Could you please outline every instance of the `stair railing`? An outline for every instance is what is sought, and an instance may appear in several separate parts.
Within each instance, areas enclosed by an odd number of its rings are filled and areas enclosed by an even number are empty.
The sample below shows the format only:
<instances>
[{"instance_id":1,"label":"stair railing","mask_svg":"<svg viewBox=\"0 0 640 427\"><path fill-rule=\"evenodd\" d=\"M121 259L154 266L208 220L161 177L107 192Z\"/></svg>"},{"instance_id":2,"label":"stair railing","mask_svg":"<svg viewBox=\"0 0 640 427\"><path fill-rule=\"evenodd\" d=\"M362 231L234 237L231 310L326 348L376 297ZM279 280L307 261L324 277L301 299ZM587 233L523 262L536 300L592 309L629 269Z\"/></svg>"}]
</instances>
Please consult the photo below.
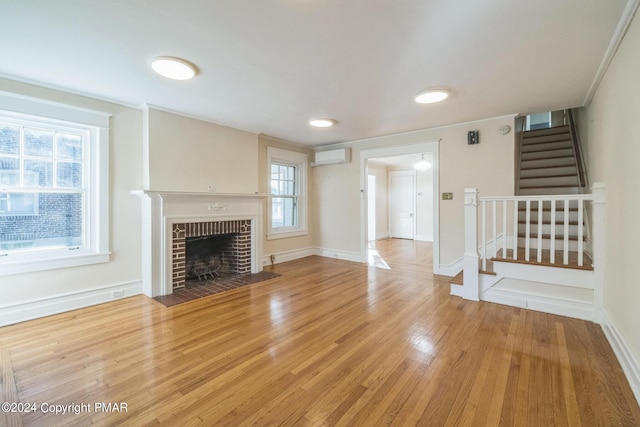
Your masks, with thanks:
<instances>
[{"instance_id":1,"label":"stair railing","mask_svg":"<svg viewBox=\"0 0 640 427\"><path fill-rule=\"evenodd\" d=\"M577 165L580 185L583 188L587 186L586 172L584 165L584 159L582 153L581 146L578 135L575 122L573 115L572 110L568 109L569 110L565 110L565 116L568 122L574 152Z\"/></svg>"},{"instance_id":2,"label":"stair railing","mask_svg":"<svg viewBox=\"0 0 640 427\"><path fill-rule=\"evenodd\" d=\"M577 266L584 266L584 245L585 203L593 200L592 194L579 194L581 195L485 197L479 198L480 250L483 271L487 269L487 259L496 258L531 261L534 250L537 264L543 262L543 250L549 250L549 259L544 261L552 265L560 263L568 266L570 252L577 252ZM556 251L562 251L562 261L556 260ZM577 221L571 221L572 212L577 217ZM531 220L534 213L537 220ZM572 227L576 228L575 232L570 231Z\"/></svg>"}]
</instances>

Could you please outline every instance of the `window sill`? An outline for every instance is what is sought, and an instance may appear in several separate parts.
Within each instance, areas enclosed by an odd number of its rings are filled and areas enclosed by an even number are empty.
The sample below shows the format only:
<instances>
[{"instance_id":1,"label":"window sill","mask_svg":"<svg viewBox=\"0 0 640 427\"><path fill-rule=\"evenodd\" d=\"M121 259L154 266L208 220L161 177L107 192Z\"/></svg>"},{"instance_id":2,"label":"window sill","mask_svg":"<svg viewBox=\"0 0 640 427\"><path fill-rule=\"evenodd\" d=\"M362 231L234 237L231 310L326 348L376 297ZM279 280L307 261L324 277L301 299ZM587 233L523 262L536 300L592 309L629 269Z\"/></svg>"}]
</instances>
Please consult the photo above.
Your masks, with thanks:
<instances>
[{"instance_id":1,"label":"window sill","mask_svg":"<svg viewBox=\"0 0 640 427\"><path fill-rule=\"evenodd\" d=\"M31 258L16 256L14 260L6 257L0 261L0 276L4 276L18 274L72 267L109 262L110 258L110 252L92 253L87 252L83 253L66 254L54 253L37 258L29 257Z\"/></svg>"},{"instance_id":2,"label":"window sill","mask_svg":"<svg viewBox=\"0 0 640 427\"><path fill-rule=\"evenodd\" d=\"M301 236L308 235L308 229L298 229L296 230L289 230L277 231L271 230L267 235L267 240L272 240L288 238Z\"/></svg>"}]
</instances>

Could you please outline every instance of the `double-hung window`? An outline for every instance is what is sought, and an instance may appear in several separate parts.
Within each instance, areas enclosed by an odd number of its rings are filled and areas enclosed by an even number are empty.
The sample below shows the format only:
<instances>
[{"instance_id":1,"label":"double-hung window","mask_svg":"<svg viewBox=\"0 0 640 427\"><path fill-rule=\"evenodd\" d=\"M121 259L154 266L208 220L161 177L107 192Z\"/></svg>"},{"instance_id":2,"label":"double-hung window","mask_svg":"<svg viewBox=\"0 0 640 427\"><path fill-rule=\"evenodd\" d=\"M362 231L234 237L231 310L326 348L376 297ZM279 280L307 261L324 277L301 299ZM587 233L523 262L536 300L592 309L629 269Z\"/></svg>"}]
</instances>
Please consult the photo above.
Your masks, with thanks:
<instances>
[{"instance_id":1,"label":"double-hung window","mask_svg":"<svg viewBox=\"0 0 640 427\"><path fill-rule=\"evenodd\" d=\"M275 239L303 235L308 233L306 215L306 184L307 158L305 154L268 147L267 151L270 189L268 220L268 239Z\"/></svg>"},{"instance_id":2,"label":"double-hung window","mask_svg":"<svg viewBox=\"0 0 640 427\"><path fill-rule=\"evenodd\" d=\"M0 275L42 270L108 261L108 115L30 98L0 93Z\"/></svg>"}]
</instances>

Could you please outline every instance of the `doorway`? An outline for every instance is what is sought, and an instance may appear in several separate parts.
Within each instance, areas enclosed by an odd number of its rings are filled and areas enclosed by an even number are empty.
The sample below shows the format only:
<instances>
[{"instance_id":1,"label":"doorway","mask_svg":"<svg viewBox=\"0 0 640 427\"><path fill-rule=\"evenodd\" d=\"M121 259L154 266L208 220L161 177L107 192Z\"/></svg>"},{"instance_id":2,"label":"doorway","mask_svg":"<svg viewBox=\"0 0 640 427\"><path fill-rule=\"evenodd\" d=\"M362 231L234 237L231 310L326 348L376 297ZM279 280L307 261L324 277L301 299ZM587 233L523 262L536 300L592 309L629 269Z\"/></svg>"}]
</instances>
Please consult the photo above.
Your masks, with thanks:
<instances>
[{"instance_id":1,"label":"doorway","mask_svg":"<svg viewBox=\"0 0 640 427\"><path fill-rule=\"evenodd\" d=\"M410 170L415 174L413 166L423 154L432 162L430 177L426 182L422 179L422 187L414 187L413 194L419 196L414 205L428 213L424 216L429 224L428 228L421 222L414 206L413 211L413 217L409 216L414 224L412 234L409 238L433 242L433 274L439 274L439 201L437 196L439 192L439 178L438 167L439 139L420 143L360 150L361 192L361 253L363 262L367 262L369 238L369 227L370 197L377 197L376 205L381 203L379 191L375 196L369 196L372 194L371 187L374 183L369 181L369 160L373 166L377 164L383 159L388 157L407 156L407 158L415 158L408 166L402 167L397 165L389 170L398 169ZM383 212L384 218L376 217L377 238L391 237L391 212ZM384 185L381 180L379 172L376 177L375 185L379 188L383 185L387 187L392 186L388 177L384 177ZM388 231L380 230L386 225ZM381 214L379 206L376 213ZM409 222L406 217L404 223ZM391 192L387 191L391 197ZM397 235L394 230L393 235Z\"/></svg>"}]
</instances>

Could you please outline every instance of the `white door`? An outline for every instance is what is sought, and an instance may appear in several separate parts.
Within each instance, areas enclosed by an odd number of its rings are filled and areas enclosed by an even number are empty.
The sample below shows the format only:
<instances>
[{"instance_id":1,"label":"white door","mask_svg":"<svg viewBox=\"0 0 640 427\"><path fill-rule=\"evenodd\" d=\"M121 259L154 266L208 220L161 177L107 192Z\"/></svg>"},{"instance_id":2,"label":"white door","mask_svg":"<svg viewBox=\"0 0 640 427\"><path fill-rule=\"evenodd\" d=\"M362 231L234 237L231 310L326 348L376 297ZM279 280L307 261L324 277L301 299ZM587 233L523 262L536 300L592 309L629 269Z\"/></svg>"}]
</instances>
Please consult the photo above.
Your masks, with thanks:
<instances>
[{"instance_id":1,"label":"white door","mask_svg":"<svg viewBox=\"0 0 640 427\"><path fill-rule=\"evenodd\" d=\"M391 237L409 239L414 239L415 235L415 191L416 175L415 171L391 171L389 174L389 209L390 211Z\"/></svg>"}]
</instances>

